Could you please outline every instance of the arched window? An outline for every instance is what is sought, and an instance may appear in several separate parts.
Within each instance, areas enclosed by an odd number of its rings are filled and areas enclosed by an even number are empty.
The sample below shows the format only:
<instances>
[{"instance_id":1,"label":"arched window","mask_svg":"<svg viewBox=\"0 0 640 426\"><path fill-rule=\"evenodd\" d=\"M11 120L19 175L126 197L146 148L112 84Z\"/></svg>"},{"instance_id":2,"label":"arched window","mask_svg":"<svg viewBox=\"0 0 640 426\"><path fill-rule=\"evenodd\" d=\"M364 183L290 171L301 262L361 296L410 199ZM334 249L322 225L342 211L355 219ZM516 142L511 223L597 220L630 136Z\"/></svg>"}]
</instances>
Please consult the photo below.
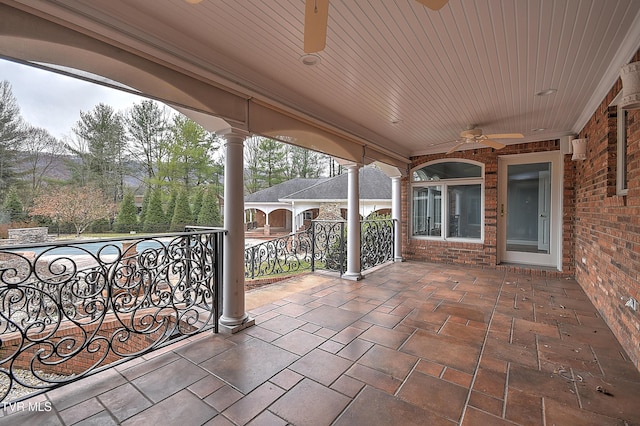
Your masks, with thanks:
<instances>
[{"instance_id":1,"label":"arched window","mask_svg":"<svg viewBox=\"0 0 640 426\"><path fill-rule=\"evenodd\" d=\"M474 240L479 242L483 239L484 207L484 181L483 164L472 161L461 161L439 160L422 166L413 170L412 175L412 236L444 240Z\"/></svg>"}]
</instances>

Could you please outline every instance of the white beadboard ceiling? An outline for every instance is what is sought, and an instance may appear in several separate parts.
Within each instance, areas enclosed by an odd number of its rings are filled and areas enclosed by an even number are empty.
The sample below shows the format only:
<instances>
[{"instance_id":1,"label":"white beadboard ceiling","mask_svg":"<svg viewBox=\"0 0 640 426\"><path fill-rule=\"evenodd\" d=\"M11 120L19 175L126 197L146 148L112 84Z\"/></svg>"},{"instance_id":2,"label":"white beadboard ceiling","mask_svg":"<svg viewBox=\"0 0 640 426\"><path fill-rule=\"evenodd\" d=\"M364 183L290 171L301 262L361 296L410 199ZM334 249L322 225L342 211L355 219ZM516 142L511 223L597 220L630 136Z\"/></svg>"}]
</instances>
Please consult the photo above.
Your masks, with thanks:
<instances>
[{"instance_id":1,"label":"white beadboard ceiling","mask_svg":"<svg viewBox=\"0 0 640 426\"><path fill-rule=\"evenodd\" d=\"M321 63L314 66L302 65L304 0L204 0L195 6L183 0L51 0L20 0L24 4L150 54L190 63L246 94L258 94L396 152L404 157L447 151L467 125L476 124L486 133L523 133L526 141L553 139L580 131L640 44L640 0L451 0L437 13L412 0L330 0L326 49L318 54ZM535 96L536 92L551 88L558 91L550 96ZM506 140L508 144L523 140Z\"/></svg>"}]
</instances>

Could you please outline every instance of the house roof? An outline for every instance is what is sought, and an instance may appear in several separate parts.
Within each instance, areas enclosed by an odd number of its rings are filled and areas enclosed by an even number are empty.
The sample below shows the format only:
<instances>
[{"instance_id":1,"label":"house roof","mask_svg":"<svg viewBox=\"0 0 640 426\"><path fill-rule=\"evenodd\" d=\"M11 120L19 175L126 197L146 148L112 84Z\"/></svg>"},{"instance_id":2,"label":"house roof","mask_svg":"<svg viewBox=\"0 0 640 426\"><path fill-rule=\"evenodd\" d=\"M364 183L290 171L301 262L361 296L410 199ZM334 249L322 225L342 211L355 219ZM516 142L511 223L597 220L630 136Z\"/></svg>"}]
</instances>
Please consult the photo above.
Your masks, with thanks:
<instances>
[{"instance_id":1,"label":"house roof","mask_svg":"<svg viewBox=\"0 0 640 426\"><path fill-rule=\"evenodd\" d=\"M347 200L348 174L342 174L335 177L319 182L314 185L283 197L282 198L286 200ZM359 199L364 200L371 199L376 200L391 199L391 180L384 172L377 168L373 167L364 167L359 170Z\"/></svg>"},{"instance_id":2,"label":"house roof","mask_svg":"<svg viewBox=\"0 0 640 426\"><path fill-rule=\"evenodd\" d=\"M342 174L331 178L308 179L296 178L245 196L245 202L266 203L284 201L311 200L347 200L348 174ZM360 200L378 200L391 199L391 179L380 169L373 167L364 167L359 170L359 182Z\"/></svg>"},{"instance_id":3,"label":"house roof","mask_svg":"<svg viewBox=\"0 0 640 426\"><path fill-rule=\"evenodd\" d=\"M310 187L329 178L318 178L314 179L300 178L295 178L281 183L245 196L245 202L256 202L260 203L277 202L286 196Z\"/></svg>"}]
</instances>

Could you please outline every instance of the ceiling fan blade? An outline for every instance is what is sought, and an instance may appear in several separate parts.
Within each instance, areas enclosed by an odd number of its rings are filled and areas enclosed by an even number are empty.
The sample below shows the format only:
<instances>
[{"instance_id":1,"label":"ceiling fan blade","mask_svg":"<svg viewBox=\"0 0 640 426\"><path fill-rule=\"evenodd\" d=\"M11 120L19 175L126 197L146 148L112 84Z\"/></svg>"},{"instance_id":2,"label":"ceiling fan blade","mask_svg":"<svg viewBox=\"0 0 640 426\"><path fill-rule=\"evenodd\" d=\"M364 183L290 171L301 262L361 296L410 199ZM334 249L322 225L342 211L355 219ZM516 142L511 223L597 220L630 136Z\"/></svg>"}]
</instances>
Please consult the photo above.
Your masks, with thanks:
<instances>
[{"instance_id":1,"label":"ceiling fan blade","mask_svg":"<svg viewBox=\"0 0 640 426\"><path fill-rule=\"evenodd\" d=\"M494 141L490 139L483 139L479 140L480 143L493 148L497 150L504 148L505 146L504 144Z\"/></svg>"},{"instance_id":2,"label":"ceiling fan blade","mask_svg":"<svg viewBox=\"0 0 640 426\"><path fill-rule=\"evenodd\" d=\"M448 0L415 0L417 1L428 8L432 10L436 11L440 9L445 5L447 4Z\"/></svg>"},{"instance_id":3,"label":"ceiling fan blade","mask_svg":"<svg viewBox=\"0 0 640 426\"><path fill-rule=\"evenodd\" d=\"M517 133L506 133L502 134L491 134L485 135L487 138L492 139L510 139L523 138L524 136L523 134Z\"/></svg>"},{"instance_id":4,"label":"ceiling fan blade","mask_svg":"<svg viewBox=\"0 0 640 426\"><path fill-rule=\"evenodd\" d=\"M329 0L306 0L305 11L304 36L304 53L313 53L318 52L324 49L326 44L326 39L328 16Z\"/></svg>"},{"instance_id":5,"label":"ceiling fan blade","mask_svg":"<svg viewBox=\"0 0 640 426\"><path fill-rule=\"evenodd\" d=\"M446 153L447 155L450 154L455 151L460 147L466 144L464 141L457 144L448 151Z\"/></svg>"}]
</instances>

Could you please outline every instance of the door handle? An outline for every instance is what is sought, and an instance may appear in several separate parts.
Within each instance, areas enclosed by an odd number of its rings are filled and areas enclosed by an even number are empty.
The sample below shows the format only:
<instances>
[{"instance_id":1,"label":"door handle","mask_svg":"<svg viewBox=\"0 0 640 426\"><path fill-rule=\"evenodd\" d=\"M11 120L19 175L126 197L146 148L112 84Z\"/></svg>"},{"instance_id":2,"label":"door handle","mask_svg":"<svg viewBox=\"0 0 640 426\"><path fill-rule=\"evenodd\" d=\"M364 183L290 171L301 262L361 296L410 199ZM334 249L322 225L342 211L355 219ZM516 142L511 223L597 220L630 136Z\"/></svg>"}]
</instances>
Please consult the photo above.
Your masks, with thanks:
<instances>
[{"instance_id":1,"label":"door handle","mask_svg":"<svg viewBox=\"0 0 640 426\"><path fill-rule=\"evenodd\" d=\"M500 216L503 217L504 215L504 204L501 204L500 212Z\"/></svg>"},{"instance_id":2,"label":"door handle","mask_svg":"<svg viewBox=\"0 0 640 426\"><path fill-rule=\"evenodd\" d=\"M541 213L540 218L545 218L548 216L544 214L542 214Z\"/></svg>"}]
</instances>

